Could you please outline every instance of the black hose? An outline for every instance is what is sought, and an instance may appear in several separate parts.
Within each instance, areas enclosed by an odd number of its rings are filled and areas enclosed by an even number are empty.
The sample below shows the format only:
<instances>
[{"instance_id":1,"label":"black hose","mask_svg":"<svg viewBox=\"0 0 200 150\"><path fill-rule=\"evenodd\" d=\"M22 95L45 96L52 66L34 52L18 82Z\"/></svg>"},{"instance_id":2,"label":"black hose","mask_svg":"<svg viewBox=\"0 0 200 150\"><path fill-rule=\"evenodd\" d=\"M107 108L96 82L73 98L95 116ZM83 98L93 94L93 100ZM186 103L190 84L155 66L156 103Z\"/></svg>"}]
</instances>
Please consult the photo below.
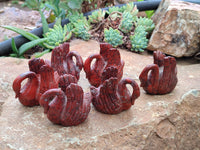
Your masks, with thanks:
<instances>
[{"instance_id":1,"label":"black hose","mask_svg":"<svg viewBox=\"0 0 200 150\"><path fill-rule=\"evenodd\" d=\"M135 2L134 1L134 5L136 5L139 11L152 10L156 10L158 7L161 1L162 0L145 0L147 1ZM0 43L0 56L8 55L8 54L12 52L11 43L11 39L4 41ZM14 38L15 42L17 47L19 47L23 44L29 41L29 40L24 37L20 35L15 37ZM42 37L43 32L42 27L38 28L37 28L31 31L30 32L40 37ZM183 1L190 2L200 4L200 1L198 0L185 0ZM69 21L68 19L64 19L63 21L62 19L62 27L65 24L69 23ZM87 17L94 11L91 11L86 13L83 15ZM127 4L120 4L115 6L120 7L121 7ZM50 29L51 28L53 27L54 23L49 24ZM104 8L101 10L107 10L110 8L108 7Z\"/></svg>"}]
</instances>

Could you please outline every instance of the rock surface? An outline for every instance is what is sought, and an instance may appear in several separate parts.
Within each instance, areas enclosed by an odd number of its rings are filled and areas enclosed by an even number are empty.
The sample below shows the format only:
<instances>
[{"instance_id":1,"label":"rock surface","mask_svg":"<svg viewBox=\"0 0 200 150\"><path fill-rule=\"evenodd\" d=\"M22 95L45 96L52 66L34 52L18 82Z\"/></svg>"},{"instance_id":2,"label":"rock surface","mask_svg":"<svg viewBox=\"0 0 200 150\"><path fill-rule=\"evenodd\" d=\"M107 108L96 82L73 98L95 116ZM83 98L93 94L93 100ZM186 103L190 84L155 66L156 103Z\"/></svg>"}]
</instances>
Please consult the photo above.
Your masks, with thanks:
<instances>
[{"instance_id":1,"label":"rock surface","mask_svg":"<svg viewBox=\"0 0 200 150\"><path fill-rule=\"evenodd\" d=\"M149 41L149 44L147 49L152 50L159 50L167 54L178 57L188 56L192 56L199 51L200 47L200 42L199 38L200 32L200 5L192 3L185 2L177 0L163 0L159 6L153 18L153 19L156 24L155 28Z\"/></svg>"},{"instance_id":2,"label":"rock surface","mask_svg":"<svg viewBox=\"0 0 200 150\"><path fill-rule=\"evenodd\" d=\"M108 115L98 112L92 107L90 114L85 122L75 127L64 127L52 124L44 114L42 107L25 107L20 104L18 100L14 98L14 93L12 90L12 82L18 75L28 70L28 60L12 58L4 58L0 57L0 68L1 72L0 77L0 150L26 149L49 150L72 149L120 149L127 150L131 149L138 150L154 150L171 149L184 150L193 149L198 150L200 147L200 132L199 128L200 124L200 65L186 61L178 60L178 82L177 86L172 93L165 95L157 95L159 96L148 95L140 88L141 96L136 100L135 105L128 110L116 115ZM131 77L139 84L138 76L144 67L149 64L152 64L153 60L152 54L145 53L141 54L134 53L124 50L120 50L121 56L125 62L124 73L124 77ZM71 50L75 50L82 56L84 61L90 54L99 53L99 44L94 41L85 42L80 40L75 40L71 42ZM85 77L85 73L82 71L79 83L83 88L85 92L89 92L89 84ZM50 59L50 54L46 54L43 58Z\"/></svg>"}]
</instances>

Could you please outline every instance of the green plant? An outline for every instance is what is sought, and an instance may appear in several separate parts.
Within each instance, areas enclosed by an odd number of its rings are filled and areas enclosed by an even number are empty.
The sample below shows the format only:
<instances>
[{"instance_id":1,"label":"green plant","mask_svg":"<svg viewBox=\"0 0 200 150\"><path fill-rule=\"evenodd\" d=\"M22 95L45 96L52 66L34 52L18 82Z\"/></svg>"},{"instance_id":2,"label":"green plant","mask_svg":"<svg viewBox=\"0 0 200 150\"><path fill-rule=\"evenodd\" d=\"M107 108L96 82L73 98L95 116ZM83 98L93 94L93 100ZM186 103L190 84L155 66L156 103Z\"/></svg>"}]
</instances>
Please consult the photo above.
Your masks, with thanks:
<instances>
[{"instance_id":1,"label":"green plant","mask_svg":"<svg viewBox=\"0 0 200 150\"><path fill-rule=\"evenodd\" d=\"M84 17L83 13L75 12L73 14L69 14L67 17L72 24L77 22L78 20L82 20L86 23L87 23L87 19Z\"/></svg>"},{"instance_id":2,"label":"green plant","mask_svg":"<svg viewBox=\"0 0 200 150\"><path fill-rule=\"evenodd\" d=\"M120 12L120 8L118 7L117 7L113 6L115 7L110 7L107 12L109 14L113 13L114 12Z\"/></svg>"},{"instance_id":3,"label":"green plant","mask_svg":"<svg viewBox=\"0 0 200 150\"><path fill-rule=\"evenodd\" d=\"M84 13L80 13L76 12L74 14L70 15L69 14L69 19L70 23L69 23L73 34L77 37L78 37L84 40L89 40L91 36L89 32L90 28L90 25L86 18L83 14Z\"/></svg>"},{"instance_id":4,"label":"green plant","mask_svg":"<svg viewBox=\"0 0 200 150\"><path fill-rule=\"evenodd\" d=\"M120 36L120 31L116 29L114 29L110 27L111 28L107 29L105 27L104 32L104 41L110 44L114 47L116 47L122 44L123 42L122 38L124 37L121 35Z\"/></svg>"},{"instance_id":5,"label":"green plant","mask_svg":"<svg viewBox=\"0 0 200 150\"><path fill-rule=\"evenodd\" d=\"M12 2L10 3L15 4L19 4L19 0L12 0Z\"/></svg>"},{"instance_id":6,"label":"green plant","mask_svg":"<svg viewBox=\"0 0 200 150\"><path fill-rule=\"evenodd\" d=\"M133 17L131 13L127 11L128 12L124 12L122 15L122 19L120 23L119 28L122 32L127 33L131 31L133 27L133 20L134 22Z\"/></svg>"},{"instance_id":7,"label":"green plant","mask_svg":"<svg viewBox=\"0 0 200 150\"><path fill-rule=\"evenodd\" d=\"M66 12L64 8L61 7L65 4L63 3L61 3L60 0L49 0L46 4L45 2L45 6L51 10L52 10L54 14L57 19L59 18L64 19L66 14Z\"/></svg>"},{"instance_id":8,"label":"green plant","mask_svg":"<svg viewBox=\"0 0 200 150\"><path fill-rule=\"evenodd\" d=\"M47 39L43 44L46 48L53 49L60 44L70 39L72 35L72 32L71 31L69 26L68 28L69 24L68 26L66 25L65 24L63 28L60 24L58 25L54 25L54 27L49 29L49 32L48 32L43 36Z\"/></svg>"},{"instance_id":9,"label":"green plant","mask_svg":"<svg viewBox=\"0 0 200 150\"><path fill-rule=\"evenodd\" d=\"M15 27L9 26L0 26L2 27L9 30L13 31L21 35L30 40L35 40L40 38L34 34L31 33L21 29Z\"/></svg>"},{"instance_id":10,"label":"green plant","mask_svg":"<svg viewBox=\"0 0 200 150\"><path fill-rule=\"evenodd\" d=\"M84 40L88 40L91 38L95 38L92 33L96 33L97 37L99 37L106 42L110 44L115 47L128 44L130 49L130 42L132 46L131 51L141 52L147 47L148 39L146 38L147 34L153 30L154 26L153 21L147 18L138 18L137 16L138 10L134 4L130 3L120 8L118 7L111 7L107 12L108 17L106 17L106 12L101 10L95 11L88 17L88 21L82 12L80 14L81 6L84 0L67 0L63 1L57 0L25 0L28 6L39 11L41 16L43 27L43 39L33 34L17 28L8 26L3 27L16 32L25 37L31 41L23 45L18 49L17 49L13 38L12 42L12 46L13 52L12 56L21 57L27 50L33 46L38 45L42 46L45 49L44 52L35 54L35 56L40 56L45 53L54 48L60 44L70 39L73 35ZM46 19L42 11L42 8L46 9L47 8L52 11L56 18L56 22L53 28L49 29ZM70 23L69 23L63 27L61 25L61 19L65 16L66 12L67 12ZM70 8L65 12L61 3L62 4L67 4L66 8ZM85 0L94 5L94 0ZM104 37L101 36L104 35Z\"/></svg>"},{"instance_id":11,"label":"green plant","mask_svg":"<svg viewBox=\"0 0 200 150\"><path fill-rule=\"evenodd\" d=\"M135 51L136 52L143 52L146 47L147 47L148 43L148 39L146 37L147 33L144 28L143 26L138 26L135 28L134 35L131 35L130 38L131 43L132 47L131 50Z\"/></svg>"},{"instance_id":12,"label":"green plant","mask_svg":"<svg viewBox=\"0 0 200 150\"><path fill-rule=\"evenodd\" d=\"M81 5L84 0L67 0L68 6L72 9L80 9L81 7Z\"/></svg>"},{"instance_id":13,"label":"green plant","mask_svg":"<svg viewBox=\"0 0 200 150\"><path fill-rule=\"evenodd\" d=\"M13 57L20 57L29 49L37 45L39 45L45 48L45 50L48 49L52 49L59 45L59 44L64 42L71 38L72 33L71 30L70 25L66 25L63 27L59 24L55 24L53 28L49 29L49 31L48 32L44 34L44 38L40 38L37 36L31 33L15 27L7 26L1 26L7 29L11 30L20 34L30 40L31 41L24 44L19 49L16 49L15 43L16 42L12 41L12 47L14 54L14 55L12 54Z\"/></svg>"},{"instance_id":14,"label":"green plant","mask_svg":"<svg viewBox=\"0 0 200 150\"><path fill-rule=\"evenodd\" d=\"M147 10L149 11L145 11L147 18L149 18L149 19L154 15L155 11L153 10ZM143 0L136 0L139 1L145 1Z\"/></svg>"},{"instance_id":15,"label":"green plant","mask_svg":"<svg viewBox=\"0 0 200 150\"><path fill-rule=\"evenodd\" d=\"M26 0L25 2L27 6L31 9L35 10L39 10L41 5L41 3L45 2L41 0Z\"/></svg>"},{"instance_id":16,"label":"green plant","mask_svg":"<svg viewBox=\"0 0 200 150\"><path fill-rule=\"evenodd\" d=\"M88 16L88 22L91 23L97 23L103 20L105 16L105 11L104 11L100 9L99 10L92 12L92 14Z\"/></svg>"},{"instance_id":17,"label":"green plant","mask_svg":"<svg viewBox=\"0 0 200 150\"><path fill-rule=\"evenodd\" d=\"M44 34L48 32L49 29L48 24L44 15L42 11L42 5L44 1L42 0L26 0L27 6L35 10L38 10L40 14L42 22L43 32Z\"/></svg>"},{"instance_id":18,"label":"green plant","mask_svg":"<svg viewBox=\"0 0 200 150\"><path fill-rule=\"evenodd\" d=\"M12 57L16 57L23 58L23 57L19 55L19 51L16 46L14 39L15 38L12 38L11 45L13 51L14 52L9 55Z\"/></svg>"},{"instance_id":19,"label":"green plant","mask_svg":"<svg viewBox=\"0 0 200 150\"><path fill-rule=\"evenodd\" d=\"M124 12L130 12L131 13L133 17L137 15L138 14L138 10L136 6L135 7L134 3L127 3L127 4L120 8L119 11L123 13Z\"/></svg>"},{"instance_id":20,"label":"green plant","mask_svg":"<svg viewBox=\"0 0 200 150\"><path fill-rule=\"evenodd\" d=\"M40 44L41 43L45 42L47 39L45 38L39 39L32 41L28 42L24 44L23 44L18 50L15 44L15 42L13 38L12 37L12 42L11 44L13 52L14 53L10 54L10 56L15 57L23 58L23 54L29 49L35 46Z\"/></svg>"},{"instance_id":21,"label":"green plant","mask_svg":"<svg viewBox=\"0 0 200 150\"><path fill-rule=\"evenodd\" d=\"M74 27L75 28L71 31L75 34L75 36L80 38L84 40L89 40L91 36L88 31L89 31L89 26L85 24L82 20L78 20L77 22L73 23Z\"/></svg>"},{"instance_id":22,"label":"green plant","mask_svg":"<svg viewBox=\"0 0 200 150\"><path fill-rule=\"evenodd\" d=\"M137 26L143 26L145 29L145 31L150 32L155 28L155 26L153 22L154 21L148 18L139 17L141 18L137 18L136 23Z\"/></svg>"}]
</instances>

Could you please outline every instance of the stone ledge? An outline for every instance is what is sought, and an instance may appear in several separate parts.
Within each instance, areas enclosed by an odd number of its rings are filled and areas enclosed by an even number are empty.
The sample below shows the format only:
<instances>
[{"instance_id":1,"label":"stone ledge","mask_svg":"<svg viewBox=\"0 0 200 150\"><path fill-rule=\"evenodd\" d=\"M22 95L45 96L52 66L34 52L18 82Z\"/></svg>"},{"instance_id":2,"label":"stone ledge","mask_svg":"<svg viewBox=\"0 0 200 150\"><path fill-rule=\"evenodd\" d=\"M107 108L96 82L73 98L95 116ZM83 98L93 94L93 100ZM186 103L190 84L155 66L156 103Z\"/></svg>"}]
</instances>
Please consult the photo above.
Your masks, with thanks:
<instances>
[{"instance_id":1,"label":"stone ledge","mask_svg":"<svg viewBox=\"0 0 200 150\"><path fill-rule=\"evenodd\" d=\"M0 95L0 102L3 102L0 120L0 149L37 149L41 150L72 149L130 149L138 150L173 149L194 149L200 147L200 137L199 130L200 122L199 118L200 112L199 107L200 96L199 82L200 84L199 64L181 63L177 65L178 71L178 82L177 86L173 92L169 94L156 96L148 95L141 89L141 95L136 101L135 105L128 110L116 115L108 115L97 112L92 106L92 108L87 120L84 123L74 127L64 127L52 124L43 113L43 109L40 106L31 108L22 106L14 97L14 93L11 88L13 80L20 74L28 70L28 60L11 58L0 58L0 68L2 68L0 76L0 90L4 95ZM146 53L140 54L133 53L125 50L120 50L122 59L125 60L124 77L131 77L139 84L138 76L145 66L152 63L152 55ZM93 41L86 42L78 40L72 41L70 49L75 50L82 56L84 60L91 54L99 52L99 46L97 42ZM83 87L84 91L89 91L89 84L85 77L84 71L82 71L79 84ZM48 54L43 57L49 59L51 54ZM191 90L192 89L199 89L199 90Z\"/></svg>"}]
</instances>

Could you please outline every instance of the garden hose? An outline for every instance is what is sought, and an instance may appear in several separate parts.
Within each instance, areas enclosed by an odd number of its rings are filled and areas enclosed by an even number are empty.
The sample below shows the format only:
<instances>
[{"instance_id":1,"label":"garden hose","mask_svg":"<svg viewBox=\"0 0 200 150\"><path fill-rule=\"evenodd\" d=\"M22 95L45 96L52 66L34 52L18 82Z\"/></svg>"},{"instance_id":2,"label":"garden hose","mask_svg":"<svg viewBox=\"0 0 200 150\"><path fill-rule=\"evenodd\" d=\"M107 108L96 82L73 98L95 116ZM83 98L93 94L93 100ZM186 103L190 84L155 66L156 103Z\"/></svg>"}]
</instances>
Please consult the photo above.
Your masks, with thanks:
<instances>
[{"instance_id":1,"label":"garden hose","mask_svg":"<svg viewBox=\"0 0 200 150\"><path fill-rule=\"evenodd\" d=\"M154 10L156 10L158 7L161 1L162 0L144 0L146 1L137 2L133 2L137 7L139 11ZM11 39L4 41L0 43L0 56L4 56L7 55L12 52L11 41ZM23 44L29 41L29 40L24 37L20 35L15 37L14 36L15 43L18 48ZM42 37L43 33L43 31L42 27L38 28L37 28L31 31L30 32L40 37ZM184 1L193 3L200 4L200 1L198 0L182 0ZM61 25L62 23L62 27L63 26L68 23L69 23L69 20L67 19L63 19ZM97 11L95 10L88 12L83 15L87 17L92 14L93 11ZM127 4L119 4L114 6L121 7ZM54 23L49 24L50 29L51 28L53 27ZM108 7L104 8L101 10L107 10L110 8Z\"/></svg>"}]
</instances>

